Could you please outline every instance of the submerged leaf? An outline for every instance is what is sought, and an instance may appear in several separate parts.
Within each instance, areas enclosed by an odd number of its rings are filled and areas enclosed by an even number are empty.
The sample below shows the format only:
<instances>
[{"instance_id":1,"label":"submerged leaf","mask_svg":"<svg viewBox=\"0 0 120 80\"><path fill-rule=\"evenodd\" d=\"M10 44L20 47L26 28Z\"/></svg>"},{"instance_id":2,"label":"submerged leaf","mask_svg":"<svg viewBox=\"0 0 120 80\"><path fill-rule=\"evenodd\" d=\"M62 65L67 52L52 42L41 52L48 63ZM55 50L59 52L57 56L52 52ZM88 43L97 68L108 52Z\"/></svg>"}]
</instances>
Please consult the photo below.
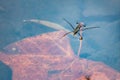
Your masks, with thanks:
<instances>
[{"instance_id":1,"label":"submerged leaf","mask_svg":"<svg viewBox=\"0 0 120 80\"><path fill-rule=\"evenodd\" d=\"M85 79L89 78L89 80L119 80L120 78L120 73L116 71L102 63L88 60L84 59L80 59L77 57L75 57L73 52L70 46L69 39L66 37L60 39L61 37L64 33L63 31L59 31L57 32L49 33L32 37L28 38L25 39L11 44L6 47L4 52L0 52L0 60L12 68L13 74L13 80L87 80Z\"/></svg>"}]
</instances>

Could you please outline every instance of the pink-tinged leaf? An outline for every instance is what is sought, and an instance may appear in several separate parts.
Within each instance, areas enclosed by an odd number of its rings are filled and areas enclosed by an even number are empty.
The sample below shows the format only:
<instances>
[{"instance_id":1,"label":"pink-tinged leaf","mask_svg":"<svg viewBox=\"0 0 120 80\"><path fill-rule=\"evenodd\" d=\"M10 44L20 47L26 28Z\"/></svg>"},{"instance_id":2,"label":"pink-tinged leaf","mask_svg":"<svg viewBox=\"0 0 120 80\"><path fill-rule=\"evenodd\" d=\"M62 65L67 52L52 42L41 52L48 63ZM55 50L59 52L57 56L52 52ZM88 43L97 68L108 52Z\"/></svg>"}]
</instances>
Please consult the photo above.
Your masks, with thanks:
<instances>
[{"instance_id":1,"label":"pink-tinged leaf","mask_svg":"<svg viewBox=\"0 0 120 80\"><path fill-rule=\"evenodd\" d=\"M116 71L102 63L84 59L80 59L77 57L75 57L70 45L69 40L67 37L65 37L61 39L62 35L64 35L64 32L62 31L57 31L59 32L54 32L36 36L34 37L27 38L25 39L11 44L6 47L4 52L0 52L0 61L1 61L12 68L13 74L13 80L88 80L87 77L90 80L120 80L120 73Z\"/></svg>"},{"instance_id":2,"label":"pink-tinged leaf","mask_svg":"<svg viewBox=\"0 0 120 80\"><path fill-rule=\"evenodd\" d=\"M47 55L54 55L52 56L58 55L65 56L65 55L69 56L73 56L73 52L70 46L69 41L67 37L62 38L62 36L66 33L63 31L58 31L60 32L56 32L44 34L37 36L24 39L18 42L13 43L4 48L4 51L7 53L23 54L32 54Z\"/></svg>"}]
</instances>

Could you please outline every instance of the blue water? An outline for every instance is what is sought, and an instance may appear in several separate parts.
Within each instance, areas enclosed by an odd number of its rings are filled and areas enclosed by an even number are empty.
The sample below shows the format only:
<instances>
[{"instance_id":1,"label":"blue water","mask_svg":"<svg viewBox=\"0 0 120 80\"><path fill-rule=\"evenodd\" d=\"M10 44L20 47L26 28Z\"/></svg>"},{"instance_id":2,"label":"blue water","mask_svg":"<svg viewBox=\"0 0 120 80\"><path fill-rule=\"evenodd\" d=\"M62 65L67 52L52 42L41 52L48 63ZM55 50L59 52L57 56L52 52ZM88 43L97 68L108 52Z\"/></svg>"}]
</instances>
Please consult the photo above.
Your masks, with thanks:
<instances>
[{"instance_id":1,"label":"blue water","mask_svg":"<svg viewBox=\"0 0 120 80\"><path fill-rule=\"evenodd\" d=\"M12 69L8 66L2 62L0 60L0 80L12 80Z\"/></svg>"},{"instance_id":2,"label":"blue water","mask_svg":"<svg viewBox=\"0 0 120 80\"><path fill-rule=\"evenodd\" d=\"M43 33L50 32L54 31L55 30L35 23L23 23L24 18L25 19L39 19L51 21L59 24L71 30L71 27L65 22L64 22L62 18L65 18L69 21L74 25L76 25L76 22L82 21L85 22L87 26L98 26L102 27L100 29L92 30L88 30L83 33L83 44L81 53L80 57L96 61L100 61L110 66L115 69L115 70L120 71L120 21L120 10L119 6L120 0L114 0L116 1L110 0L102 0L98 1L94 0L62 0L64 1L58 0L9 0L0 0L0 50L2 51L4 47L11 43L18 41L27 37L38 35ZM2 73L0 69L0 74L1 76L2 74L4 78L7 76L8 79L2 79L3 80L11 80L12 72L10 68L8 67L3 67L6 64L0 63L0 68L5 68L5 70L9 70ZM75 53L76 55L79 44L79 40L72 37L70 37L71 43L71 45ZM3 74L8 74L6 75L5 75Z\"/></svg>"}]
</instances>

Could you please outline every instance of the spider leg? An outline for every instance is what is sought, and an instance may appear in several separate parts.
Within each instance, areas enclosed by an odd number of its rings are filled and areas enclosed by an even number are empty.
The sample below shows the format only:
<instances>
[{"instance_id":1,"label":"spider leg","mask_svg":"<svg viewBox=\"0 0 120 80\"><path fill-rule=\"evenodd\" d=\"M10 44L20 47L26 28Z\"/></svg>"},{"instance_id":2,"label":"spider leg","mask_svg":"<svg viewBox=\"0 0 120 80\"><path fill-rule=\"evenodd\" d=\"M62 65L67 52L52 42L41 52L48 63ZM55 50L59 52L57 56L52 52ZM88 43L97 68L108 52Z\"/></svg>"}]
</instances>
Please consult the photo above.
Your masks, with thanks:
<instances>
[{"instance_id":1,"label":"spider leg","mask_svg":"<svg viewBox=\"0 0 120 80\"><path fill-rule=\"evenodd\" d=\"M83 40L83 38L81 34L79 33L77 34L81 37L78 39Z\"/></svg>"},{"instance_id":2,"label":"spider leg","mask_svg":"<svg viewBox=\"0 0 120 80\"><path fill-rule=\"evenodd\" d=\"M62 38L71 33L73 32L68 32L66 33L62 36Z\"/></svg>"},{"instance_id":3,"label":"spider leg","mask_svg":"<svg viewBox=\"0 0 120 80\"><path fill-rule=\"evenodd\" d=\"M64 18L62 19L67 22L72 28L74 30L75 29L71 23Z\"/></svg>"}]
</instances>

